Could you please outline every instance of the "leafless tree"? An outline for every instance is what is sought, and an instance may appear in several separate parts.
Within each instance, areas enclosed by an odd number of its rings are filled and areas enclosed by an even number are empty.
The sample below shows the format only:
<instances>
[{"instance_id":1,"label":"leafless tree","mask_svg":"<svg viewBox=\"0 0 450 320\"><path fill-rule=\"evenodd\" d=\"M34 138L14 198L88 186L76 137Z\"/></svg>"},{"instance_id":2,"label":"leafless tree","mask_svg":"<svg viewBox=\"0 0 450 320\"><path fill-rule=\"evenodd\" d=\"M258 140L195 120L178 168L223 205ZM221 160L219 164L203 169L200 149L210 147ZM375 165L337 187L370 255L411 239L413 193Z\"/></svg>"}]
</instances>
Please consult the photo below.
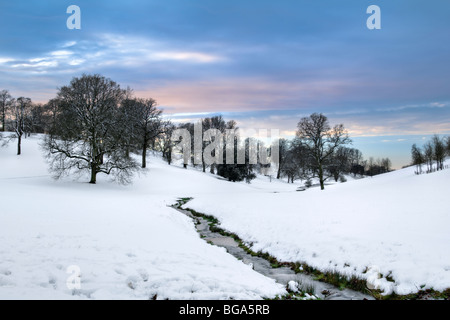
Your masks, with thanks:
<instances>
[{"instance_id":1,"label":"leafless tree","mask_svg":"<svg viewBox=\"0 0 450 320\"><path fill-rule=\"evenodd\" d=\"M332 174L333 177L336 182L341 178L342 178L344 173L349 173L351 169L350 154L352 149L341 146L336 149L334 153L330 158L330 160L327 166L328 171Z\"/></svg>"},{"instance_id":2,"label":"leafless tree","mask_svg":"<svg viewBox=\"0 0 450 320\"><path fill-rule=\"evenodd\" d=\"M445 140L445 143L447 156L450 156L450 136L447 136Z\"/></svg>"},{"instance_id":3,"label":"leafless tree","mask_svg":"<svg viewBox=\"0 0 450 320\"><path fill-rule=\"evenodd\" d=\"M290 148L289 142L287 139L281 138L283 139L279 139L279 158L277 174L277 179L280 179L284 168L287 163L287 158L288 152Z\"/></svg>"},{"instance_id":4,"label":"leafless tree","mask_svg":"<svg viewBox=\"0 0 450 320\"><path fill-rule=\"evenodd\" d=\"M307 151L310 155L314 162L314 166L317 171L317 176L320 182L320 186L323 191L325 187L324 183L326 179L324 172L324 165L326 162L333 154L338 147L345 145L351 142L347 132L342 124L337 125L332 128L329 124L327 117L322 114L314 113L308 117L302 118L298 124L297 136L305 147Z\"/></svg>"},{"instance_id":5,"label":"leafless tree","mask_svg":"<svg viewBox=\"0 0 450 320\"><path fill-rule=\"evenodd\" d=\"M427 142L424 146L424 154L425 160L427 164L427 172L431 172L433 169L433 160L434 156L433 145L429 142Z\"/></svg>"},{"instance_id":6,"label":"leafless tree","mask_svg":"<svg viewBox=\"0 0 450 320\"><path fill-rule=\"evenodd\" d=\"M51 169L54 173L56 178L69 174L74 171L81 172L85 171L90 172L90 183L94 185L97 181L97 174L102 173L113 176L120 183L130 183L134 172L138 170L138 165L126 152L126 146L129 140L128 133L129 123L123 121L119 114L119 106L126 93L116 82L99 75L83 75L82 77L73 79L70 84L59 89L57 100L54 100L57 105L53 123L43 145L50 163Z\"/></svg>"},{"instance_id":7,"label":"leafless tree","mask_svg":"<svg viewBox=\"0 0 450 320\"><path fill-rule=\"evenodd\" d=\"M415 144L414 143L411 149L412 163L414 165L416 165L417 169L417 174L421 174L422 172L422 166L425 161L425 158L422 152L419 147Z\"/></svg>"},{"instance_id":8,"label":"leafless tree","mask_svg":"<svg viewBox=\"0 0 450 320\"><path fill-rule=\"evenodd\" d=\"M12 139L17 139L17 155L21 155L22 151L22 138L27 134L31 133L33 126L31 114L32 108L32 103L30 98L21 97L11 103L10 108L11 118L10 125L13 135L9 137Z\"/></svg>"},{"instance_id":9,"label":"leafless tree","mask_svg":"<svg viewBox=\"0 0 450 320\"><path fill-rule=\"evenodd\" d=\"M13 101L12 97L7 90L4 90L0 91L0 110L1 124L2 126L1 131L4 132L6 131L6 117L8 108L12 102Z\"/></svg>"},{"instance_id":10,"label":"leafless tree","mask_svg":"<svg viewBox=\"0 0 450 320\"><path fill-rule=\"evenodd\" d=\"M172 152L175 145L175 142L171 139L173 133L176 128L176 127L171 121L167 120L163 122L163 133L158 137L157 142L158 150L161 151L163 159L167 161L169 165L172 163Z\"/></svg>"},{"instance_id":11,"label":"leafless tree","mask_svg":"<svg viewBox=\"0 0 450 320\"><path fill-rule=\"evenodd\" d=\"M147 164L147 151L155 146L156 139L164 133L164 122L161 116L163 111L156 107L156 100L149 98L151 99L128 99L124 101L122 108L125 112L132 123L132 127L130 128L132 131L130 136L134 137L139 149L141 150L141 157L142 159L141 164L142 168L146 168Z\"/></svg>"},{"instance_id":12,"label":"leafless tree","mask_svg":"<svg viewBox=\"0 0 450 320\"><path fill-rule=\"evenodd\" d=\"M434 135L432 138L431 142L433 147L433 157L436 162L436 170L443 170L444 166L444 162L446 154L445 142L438 135Z\"/></svg>"}]
</instances>

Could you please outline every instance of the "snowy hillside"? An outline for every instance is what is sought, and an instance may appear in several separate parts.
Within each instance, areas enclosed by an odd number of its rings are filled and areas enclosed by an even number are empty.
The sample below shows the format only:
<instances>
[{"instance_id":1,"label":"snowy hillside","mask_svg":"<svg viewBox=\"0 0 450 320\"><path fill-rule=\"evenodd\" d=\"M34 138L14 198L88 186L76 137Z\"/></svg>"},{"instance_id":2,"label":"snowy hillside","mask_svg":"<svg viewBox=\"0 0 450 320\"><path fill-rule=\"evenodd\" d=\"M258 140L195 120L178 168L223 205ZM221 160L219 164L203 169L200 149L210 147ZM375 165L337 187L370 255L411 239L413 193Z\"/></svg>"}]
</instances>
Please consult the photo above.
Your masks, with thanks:
<instances>
[{"instance_id":1,"label":"snowy hillside","mask_svg":"<svg viewBox=\"0 0 450 320\"><path fill-rule=\"evenodd\" d=\"M38 137L24 140L23 156L15 156L14 145L0 149L0 198L0 299L11 298L91 298L146 299L156 297L160 299L257 299L285 293L284 288L259 274L221 249L209 245L198 236L191 220L168 206L181 197L194 197L186 206L206 214L215 215L221 221L221 227L235 233L248 243L252 243L254 251L263 250L283 261L304 262L325 271L330 269L367 278L387 293L394 291L400 294L415 292L422 288L446 289L450 287L450 212L447 198L450 170L419 176L414 175L414 167L383 175L328 186L324 192L316 188L296 193L297 185L260 177L250 184L229 182L210 174L167 164L151 155L148 173L136 178L131 186L119 186L108 182L106 176L99 176L98 185L87 185L88 179L55 181L50 178L38 147ZM81 290L69 290L66 285L67 266L78 265L81 270ZM379 280L373 272L378 270L385 277Z\"/></svg>"},{"instance_id":2,"label":"snowy hillside","mask_svg":"<svg viewBox=\"0 0 450 320\"><path fill-rule=\"evenodd\" d=\"M223 249L209 245L199 237L191 220L167 205L174 203L177 196L182 196L192 179L185 175L184 185L180 185L175 175L182 169L171 168L160 162L151 168L149 173L137 180L135 186L121 187L102 180L94 187L82 181L55 181L49 176L38 146L38 137L32 137L24 141L22 157L15 156L14 144L0 150L0 299L153 299L258 299L286 293L283 287L255 272L249 267L228 254ZM81 287L69 289L66 284L76 272L66 269L71 266L77 266L81 273Z\"/></svg>"},{"instance_id":3,"label":"snowy hillside","mask_svg":"<svg viewBox=\"0 0 450 320\"><path fill-rule=\"evenodd\" d=\"M450 170L418 176L414 174L414 166L399 171L328 187L324 192L316 188L301 192L286 192L274 193L269 190L263 195L259 193L244 193L223 194L212 196L198 196L187 205L193 209L219 217L222 227L235 233L247 242L253 244L253 250L267 252L283 261L304 262L323 271L336 270L345 274L354 274L372 281L373 285L389 293L408 294L423 289L445 290L450 287L450 212L448 201ZM379 280L377 272L385 276Z\"/></svg>"}]
</instances>

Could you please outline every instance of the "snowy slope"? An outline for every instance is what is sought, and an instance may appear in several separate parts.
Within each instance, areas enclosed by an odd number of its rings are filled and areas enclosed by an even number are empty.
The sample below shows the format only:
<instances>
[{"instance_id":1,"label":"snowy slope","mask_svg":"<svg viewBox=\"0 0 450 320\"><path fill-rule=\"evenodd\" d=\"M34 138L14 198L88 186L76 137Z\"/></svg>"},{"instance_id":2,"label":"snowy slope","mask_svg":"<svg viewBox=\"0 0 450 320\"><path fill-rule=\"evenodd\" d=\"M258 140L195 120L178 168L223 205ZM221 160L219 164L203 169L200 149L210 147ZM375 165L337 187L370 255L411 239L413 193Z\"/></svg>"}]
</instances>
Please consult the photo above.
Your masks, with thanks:
<instances>
[{"instance_id":1,"label":"snowy slope","mask_svg":"<svg viewBox=\"0 0 450 320\"><path fill-rule=\"evenodd\" d=\"M0 150L0 299L152 299L258 299L286 293L284 289L273 281L255 272L251 268L226 253L224 249L211 246L199 237L191 220L167 205L173 204L178 196L183 196L189 184L196 180L189 175L200 176L197 172L189 172L179 180L176 175L183 169L169 167L160 161L150 160L157 163L133 185L125 187L112 184L100 177L99 185L92 186L82 181L53 181L49 175L38 146L38 136L24 140L22 157L15 156L13 144ZM73 265L81 270L81 288L68 288L66 284L72 275L66 268Z\"/></svg>"},{"instance_id":2,"label":"snowy slope","mask_svg":"<svg viewBox=\"0 0 450 320\"><path fill-rule=\"evenodd\" d=\"M49 177L37 145L37 137L24 142L23 155L18 158L14 155L14 146L0 150L0 286L0 298L28 297L61 298L92 298L147 299L157 294L158 298L215 299L235 298L240 299L268 297L285 292L278 285L254 272L247 266L226 254L223 250L208 245L198 237L191 220L166 206L174 203L178 197L194 197L187 205L197 211L217 216L223 227L237 234L257 250L267 251L281 260L305 262L323 270L331 269L368 278L387 293L393 290L400 294L414 292L421 288L445 289L450 287L450 212L447 199L450 170L419 176L414 175L414 167L383 175L329 186L322 192L317 187L301 192L294 191L300 186L260 177L250 184L229 182L191 168L186 170L178 166L169 166L152 155L148 172L135 179L133 185L124 187L109 183L104 176L99 176L99 185L93 186L84 183L89 179L54 181ZM65 287L68 265L79 265L82 272L82 290L73 292ZM377 269L385 276L377 280ZM386 276L395 279L395 284L386 280Z\"/></svg>"},{"instance_id":3,"label":"snowy slope","mask_svg":"<svg viewBox=\"0 0 450 320\"><path fill-rule=\"evenodd\" d=\"M269 189L263 194L259 192L225 194L214 196L198 196L189 204L189 208L217 216L223 227L237 234L248 243L253 243L253 249L268 252L283 261L301 261L322 270L335 270L347 274L356 274L363 278L370 278L374 285L388 293L394 291L399 294L415 293L421 288L432 288L439 290L450 288L450 212L448 200L450 169L427 175L416 176L413 167L378 176L330 186L324 192L316 188L301 192L285 192L275 193ZM379 280L374 271L379 270L384 277ZM386 280L386 276L393 277L395 283Z\"/></svg>"}]
</instances>

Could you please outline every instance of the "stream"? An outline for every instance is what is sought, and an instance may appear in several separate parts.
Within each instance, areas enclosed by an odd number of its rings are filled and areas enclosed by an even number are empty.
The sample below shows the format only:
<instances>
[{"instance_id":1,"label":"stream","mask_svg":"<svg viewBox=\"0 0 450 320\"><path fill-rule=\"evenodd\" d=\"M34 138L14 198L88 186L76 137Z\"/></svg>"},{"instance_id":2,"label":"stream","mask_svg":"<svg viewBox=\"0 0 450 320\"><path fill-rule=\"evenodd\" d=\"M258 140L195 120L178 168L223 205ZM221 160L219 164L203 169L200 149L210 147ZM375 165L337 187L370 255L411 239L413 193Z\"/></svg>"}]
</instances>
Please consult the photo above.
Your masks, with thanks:
<instances>
[{"instance_id":1,"label":"stream","mask_svg":"<svg viewBox=\"0 0 450 320\"><path fill-rule=\"evenodd\" d=\"M231 237L225 236L210 230L208 221L204 218L195 216L189 211L173 207L178 211L188 216L198 223L195 223L197 230L204 240L217 246L225 248L227 252L245 263L252 266L255 271L265 276L273 279L277 282L286 286L290 281L294 281L299 284L298 288L303 291L310 292L320 299L327 300L375 300L372 296L345 288L342 290L330 284L316 280L314 280L312 276L300 273L296 273L290 268L286 266L276 267L272 267L269 261L261 257L253 256L240 247L238 243Z\"/></svg>"}]
</instances>

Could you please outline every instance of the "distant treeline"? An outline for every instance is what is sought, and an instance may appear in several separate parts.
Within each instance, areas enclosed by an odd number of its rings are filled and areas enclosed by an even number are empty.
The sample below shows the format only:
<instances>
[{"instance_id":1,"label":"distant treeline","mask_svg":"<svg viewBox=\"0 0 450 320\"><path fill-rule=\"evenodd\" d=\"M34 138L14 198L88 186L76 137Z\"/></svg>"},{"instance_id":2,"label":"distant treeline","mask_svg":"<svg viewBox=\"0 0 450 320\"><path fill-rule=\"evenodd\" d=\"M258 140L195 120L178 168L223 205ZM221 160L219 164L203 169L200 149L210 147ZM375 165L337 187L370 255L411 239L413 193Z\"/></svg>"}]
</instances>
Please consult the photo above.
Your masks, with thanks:
<instances>
[{"instance_id":1,"label":"distant treeline","mask_svg":"<svg viewBox=\"0 0 450 320\"><path fill-rule=\"evenodd\" d=\"M13 132L8 136L0 136L6 143L13 139L17 139L17 154L21 154L21 139L33 133L45 133L42 146L55 178L81 171L90 172L90 183L96 183L98 172L110 175L121 184L130 182L135 172L147 166L147 150L159 151L168 164L172 164L175 149L185 137L177 135L178 129L184 129L191 133L190 139L194 139L195 123L174 123L164 118L154 99L143 99L134 96L131 88L123 89L115 82L100 75L83 75L78 78L74 78L69 85L60 88L55 98L44 104L36 104L26 97L13 98L6 89L0 92L0 131ZM391 162L388 158L364 160L361 151L347 147L351 142L347 131L342 124L331 126L325 115L315 113L298 121L296 136L293 140L281 139L275 142L279 148L279 163L268 163L264 161L251 162L248 149L250 145L257 145L259 149L265 149L264 155L270 157L270 146L265 146L262 141L251 141L249 137L243 141L227 139L227 134L238 130L237 122L233 120L225 121L220 115L201 119L201 150L215 154L217 149L211 148L212 143L218 143L209 134L212 129L221 134L222 146L233 142L236 151L238 143L243 143L246 148L244 162L239 164L211 163L204 161L194 161L193 157L184 161L184 167L190 164L210 173L219 175L231 181L250 181L256 177L256 173L269 175L273 172L277 179L287 178L289 183L299 179L306 181L306 185L310 185L313 178L317 178L323 190L327 178L344 181L347 174L371 176L391 171ZM130 155L140 154L140 162ZM194 140L188 145L194 147Z\"/></svg>"},{"instance_id":2,"label":"distant treeline","mask_svg":"<svg viewBox=\"0 0 450 320\"><path fill-rule=\"evenodd\" d=\"M450 136L445 137L441 137L435 134L431 139L424 144L421 148L414 144L412 146L411 151L412 161L412 165L416 165L416 174L429 173L436 171L443 170L444 168L444 161L446 156L450 156Z\"/></svg>"}]
</instances>

